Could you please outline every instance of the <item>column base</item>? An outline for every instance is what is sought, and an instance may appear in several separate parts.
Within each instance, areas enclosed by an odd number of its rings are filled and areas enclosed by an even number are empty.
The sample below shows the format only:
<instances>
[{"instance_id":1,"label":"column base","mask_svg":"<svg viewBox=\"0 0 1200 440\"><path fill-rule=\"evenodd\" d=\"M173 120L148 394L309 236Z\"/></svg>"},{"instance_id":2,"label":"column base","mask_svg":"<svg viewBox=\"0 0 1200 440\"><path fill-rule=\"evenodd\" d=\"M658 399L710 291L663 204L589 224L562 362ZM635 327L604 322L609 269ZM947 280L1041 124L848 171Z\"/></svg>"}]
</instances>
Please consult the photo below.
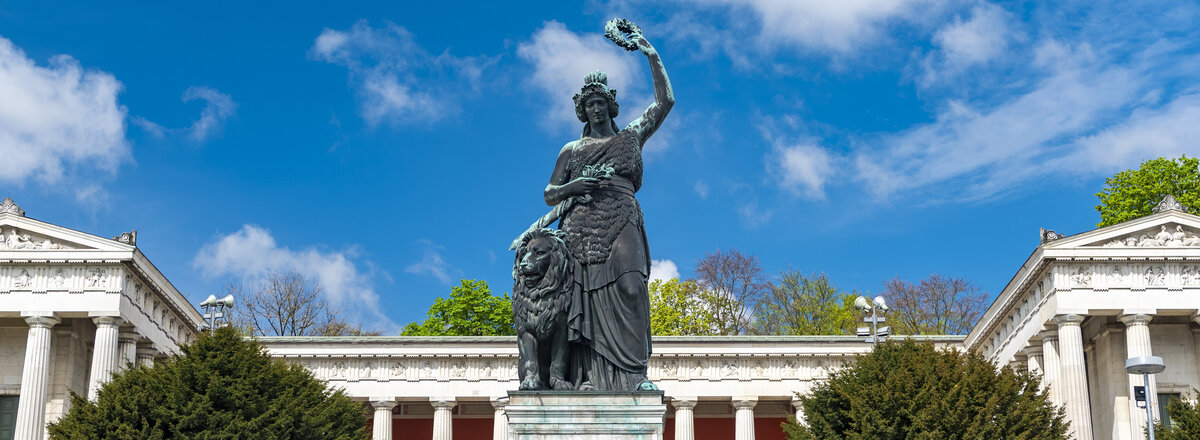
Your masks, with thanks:
<instances>
[{"instance_id":1,"label":"column base","mask_svg":"<svg viewBox=\"0 0 1200 440\"><path fill-rule=\"evenodd\" d=\"M598 440L661 440L663 435L663 419L666 412L662 391L614 392L546 391L510 391L509 396L510 402L505 408L508 417L510 440L540 440L563 439Z\"/></svg>"}]
</instances>

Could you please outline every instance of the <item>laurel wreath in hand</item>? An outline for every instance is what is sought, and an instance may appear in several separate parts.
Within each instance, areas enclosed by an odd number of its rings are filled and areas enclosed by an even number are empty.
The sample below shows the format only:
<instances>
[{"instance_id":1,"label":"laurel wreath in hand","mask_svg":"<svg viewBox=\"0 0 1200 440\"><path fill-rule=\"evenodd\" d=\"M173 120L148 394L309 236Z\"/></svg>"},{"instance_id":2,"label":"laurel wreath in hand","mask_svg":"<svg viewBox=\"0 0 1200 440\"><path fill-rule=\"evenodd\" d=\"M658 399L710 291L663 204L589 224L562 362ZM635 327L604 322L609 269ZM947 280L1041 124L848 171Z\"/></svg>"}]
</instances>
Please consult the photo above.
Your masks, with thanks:
<instances>
[{"instance_id":1,"label":"laurel wreath in hand","mask_svg":"<svg viewBox=\"0 0 1200 440\"><path fill-rule=\"evenodd\" d=\"M605 26L605 36L619 46L629 51L638 50L638 44L627 37L633 34L641 34L642 30L639 26L628 20L623 18L615 18L608 21Z\"/></svg>"}]
</instances>

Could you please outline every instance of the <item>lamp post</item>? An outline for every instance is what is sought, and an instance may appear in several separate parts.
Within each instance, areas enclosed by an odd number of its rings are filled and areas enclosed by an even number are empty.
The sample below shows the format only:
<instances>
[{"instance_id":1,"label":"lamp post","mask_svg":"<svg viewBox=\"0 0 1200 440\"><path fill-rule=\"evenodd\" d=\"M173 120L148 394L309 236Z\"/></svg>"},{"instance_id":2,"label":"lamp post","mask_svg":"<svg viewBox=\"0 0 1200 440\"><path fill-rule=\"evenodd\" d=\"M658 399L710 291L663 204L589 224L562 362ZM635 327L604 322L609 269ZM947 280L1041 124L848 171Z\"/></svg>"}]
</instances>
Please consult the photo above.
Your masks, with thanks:
<instances>
[{"instance_id":1,"label":"lamp post","mask_svg":"<svg viewBox=\"0 0 1200 440\"><path fill-rule=\"evenodd\" d=\"M1154 440L1154 422L1151 406L1149 375L1159 373L1165 370L1165 365L1162 358L1157 356L1143 356L1127 359L1125 367L1128 374L1143 374L1146 399L1147 431L1149 440Z\"/></svg>"},{"instance_id":2,"label":"lamp post","mask_svg":"<svg viewBox=\"0 0 1200 440\"><path fill-rule=\"evenodd\" d=\"M878 296L869 301L866 297L860 296L855 300L855 308L864 312L870 311L870 317L864 318L864 322L871 323L871 328L859 327L857 332L858 336L866 336L865 342L876 344L881 340L885 339L890 333L890 329L886 326L879 328L878 323L884 322L885 318L876 315L879 313L885 313L888 309L884 297Z\"/></svg>"},{"instance_id":3,"label":"lamp post","mask_svg":"<svg viewBox=\"0 0 1200 440\"><path fill-rule=\"evenodd\" d=\"M218 318L228 320L225 316L225 309L231 309L235 303L232 294L218 300L214 295L209 295L207 299L200 304L205 310L204 318L208 319L209 329L215 329L215 324Z\"/></svg>"}]
</instances>

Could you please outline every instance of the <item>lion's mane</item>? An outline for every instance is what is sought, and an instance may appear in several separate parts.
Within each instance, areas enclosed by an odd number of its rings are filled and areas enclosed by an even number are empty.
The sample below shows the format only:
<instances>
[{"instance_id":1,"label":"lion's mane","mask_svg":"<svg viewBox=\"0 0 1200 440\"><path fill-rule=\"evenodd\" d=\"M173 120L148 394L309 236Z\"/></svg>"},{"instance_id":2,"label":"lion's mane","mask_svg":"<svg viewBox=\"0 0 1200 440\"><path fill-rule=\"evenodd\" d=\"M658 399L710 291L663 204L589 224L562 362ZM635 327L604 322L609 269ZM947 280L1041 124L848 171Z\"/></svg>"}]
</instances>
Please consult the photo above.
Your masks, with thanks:
<instances>
[{"instance_id":1,"label":"lion's mane","mask_svg":"<svg viewBox=\"0 0 1200 440\"><path fill-rule=\"evenodd\" d=\"M574 268L568 248L563 238L565 234L557 230L542 228L530 232L522 241L517 250L513 270L514 283L512 304L518 334L528 330L538 339L545 339L552 330L556 330L556 324L563 323L570 304L571 290L574 286ZM527 245L537 239L549 239L553 245L549 268L536 285L532 287L527 287L525 274L520 270L520 264L528 253Z\"/></svg>"}]
</instances>

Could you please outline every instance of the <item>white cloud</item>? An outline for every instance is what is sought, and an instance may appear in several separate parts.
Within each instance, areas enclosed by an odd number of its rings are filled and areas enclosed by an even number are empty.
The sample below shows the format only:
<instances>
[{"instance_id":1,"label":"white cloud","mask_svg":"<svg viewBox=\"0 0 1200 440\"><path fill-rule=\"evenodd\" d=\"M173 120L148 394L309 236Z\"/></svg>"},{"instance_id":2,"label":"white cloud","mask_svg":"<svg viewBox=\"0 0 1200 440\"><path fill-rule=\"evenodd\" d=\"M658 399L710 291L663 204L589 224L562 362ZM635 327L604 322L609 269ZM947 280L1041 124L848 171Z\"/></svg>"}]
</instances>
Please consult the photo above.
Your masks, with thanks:
<instances>
[{"instance_id":1,"label":"white cloud","mask_svg":"<svg viewBox=\"0 0 1200 440\"><path fill-rule=\"evenodd\" d=\"M358 319L371 323L371 327L382 327L385 331L398 332L400 328L383 314L369 274L361 272L352 260L355 256L354 250L340 251L323 251L313 248L294 250L277 244L270 232L256 225L246 224L239 230L230 234L217 237L202 248L194 258L193 265L209 277L231 276L246 280L259 280L274 271L294 271L318 282L323 288L331 304Z\"/></svg>"},{"instance_id":2,"label":"white cloud","mask_svg":"<svg viewBox=\"0 0 1200 440\"><path fill-rule=\"evenodd\" d=\"M732 11L748 12L755 20L757 26L742 26L756 32L760 48L769 49L785 46L796 46L810 50L845 53L853 51L879 38L890 21L898 20L911 20L926 14L938 4L941 0L847 0L831 1L809 0L680 0L692 4L728 7ZM731 14L730 21L743 20L740 14ZM743 36L730 36L725 37L740 40Z\"/></svg>"},{"instance_id":3,"label":"white cloud","mask_svg":"<svg viewBox=\"0 0 1200 440\"><path fill-rule=\"evenodd\" d=\"M421 260L406 267L404 272L420 275L426 275L434 277L444 284L450 285L454 281L452 275L458 272L453 266L446 262L442 252L444 248L436 244L431 241L422 239L417 241L426 249Z\"/></svg>"},{"instance_id":4,"label":"white cloud","mask_svg":"<svg viewBox=\"0 0 1200 440\"><path fill-rule=\"evenodd\" d=\"M77 60L67 55L54 56L45 68L32 61L8 39L0 37L0 158L0 183L19 184L31 180L44 184L58 184L65 180L84 179L96 172L112 176L122 162L130 160L130 147L126 139L125 108L116 102L123 85L107 72L83 69Z\"/></svg>"},{"instance_id":5,"label":"white cloud","mask_svg":"<svg viewBox=\"0 0 1200 440\"><path fill-rule=\"evenodd\" d=\"M202 100L205 104L199 119L194 122L188 130L190 139L199 143L203 142L212 135L220 131L225 120L234 115L236 106L230 96L208 87L191 86L185 92L182 98L185 103L195 100Z\"/></svg>"},{"instance_id":6,"label":"white cloud","mask_svg":"<svg viewBox=\"0 0 1200 440\"><path fill-rule=\"evenodd\" d=\"M1008 47L1010 40L1016 37L1009 24L1009 13L994 4L982 4L972 8L970 20L964 21L958 18L935 33L931 42L939 49L928 54L921 63L924 73L920 81L921 86L929 87L947 79L952 78L975 66L986 65L1003 56Z\"/></svg>"},{"instance_id":7,"label":"white cloud","mask_svg":"<svg viewBox=\"0 0 1200 440\"><path fill-rule=\"evenodd\" d=\"M546 127L558 131L578 132L583 125L576 117L572 95L578 92L586 74L596 70L604 71L608 77L608 85L618 91L617 99L621 104L620 120L631 120L639 115L643 109L637 106L648 102L648 98L638 99L640 90L631 90L638 80L649 82L649 75L644 75L639 63L644 62L644 57L639 54L626 53L599 34L579 34L569 31L563 23L549 21L532 35L531 39L518 45L518 57L534 66L528 81L529 85L544 92L548 105Z\"/></svg>"},{"instance_id":8,"label":"white cloud","mask_svg":"<svg viewBox=\"0 0 1200 440\"><path fill-rule=\"evenodd\" d=\"M475 90L487 61L468 57L455 57L445 53L435 57L416 43L412 34L402 27L391 23L379 28L373 28L364 20L359 20L348 30L325 29L315 40L309 54L314 59L346 67L360 97L363 117L373 126L383 122L406 124L411 123L432 123L457 111L456 102L464 84Z\"/></svg>"},{"instance_id":9,"label":"white cloud","mask_svg":"<svg viewBox=\"0 0 1200 440\"><path fill-rule=\"evenodd\" d=\"M984 4L973 8L971 20L964 22L960 19L938 31L934 36L933 41L942 51L948 64L959 66L983 63L1002 53L1007 44L1009 31L1007 21L1008 14L996 5Z\"/></svg>"},{"instance_id":10,"label":"white cloud","mask_svg":"<svg viewBox=\"0 0 1200 440\"><path fill-rule=\"evenodd\" d=\"M896 134L881 135L874 143L879 147L860 151L855 159L858 177L876 196L885 197L893 193L949 185L955 198L970 199L987 198L1007 191L1033 178L1059 173L1092 171L1094 167L1090 160L1079 160L1080 138L1121 122L1144 94L1149 80L1146 74L1147 66L1097 64L1086 44L1071 51L1052 41L1036 51L1038 59L1054 58L1056 62L1044 64L1053 71L1027 91L981 111L964 102L949 102L932 123L924 124ZM1092 146L1103 145L1097 137Z\"/></svg>"},{"instance_id":11,"label":"white cloud","mask_svg":"<svg viewBox=\"0 0 1200 440\"><path fill-rule=\"evenodd\" d=\"M705 182L701 180L694 181L693 189L701 199L707 199L709 192L709 187Z\"/></svg>"},{"instance_id":12,"label":"white cloud","mask_svg":"<svg viewBox=\"0 0 1200 440\"><path fill-rule=\"evenodd\" d=\"M1156 157L1177 157L1185 153L1194 157L1200 155L1200 104L1200 92L1193 92L1182 96L1159 108L1147 106L1134 110L1126 121L1103 130L1098 133L1081 139L1078 143L1079 148L1067 161L1075 164L1083 171L1109 173L1135 165L1144 160Z\"/></svg>"},{"instance_id":13,"label":"white cloud","mask_svg":"<svg viewBox=\"0 0 1200 440\"><path fill-rule=\"evenodd\" d=\"M679 278L680 274L676 265L672 260L663 259L665 260L652 260L651 264L649 280L651 281L660 280L665 281L674 278Z\"/></svg>"},{"instance_id":14,"label":"white cloud","mask_svg":"<svg viewBox=\"0 0 1200 440\"><path fill-rule=\"evenodd\" d=\"M797 195L815 199L825 199L825 187L834 174L835 170L833 157L825 150L816 145L808 144L795 145L777 148L775 152L768 156L768 169L780 174L779 182L781 187Z\"/></svg>"}]
</instances>

